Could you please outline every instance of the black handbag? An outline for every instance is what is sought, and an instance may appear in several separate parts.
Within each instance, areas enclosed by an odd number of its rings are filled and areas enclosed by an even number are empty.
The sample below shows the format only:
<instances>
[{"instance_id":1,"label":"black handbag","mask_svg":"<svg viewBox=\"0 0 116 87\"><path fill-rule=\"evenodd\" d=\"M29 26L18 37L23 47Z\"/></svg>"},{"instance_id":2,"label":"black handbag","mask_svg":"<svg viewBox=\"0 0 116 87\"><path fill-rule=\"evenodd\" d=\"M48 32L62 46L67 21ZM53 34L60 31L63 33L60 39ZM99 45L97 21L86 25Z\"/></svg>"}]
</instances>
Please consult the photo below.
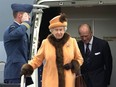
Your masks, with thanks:
<instances>
[{"instance_id":1,"label":"black handbag","mask_svg":"<svg viewBox=\"0 0 116 87\"><path fill-rule=\"evenodd\" d=\"M82 74L77 74L75 80L75 87L87 87L87 86L83 77Z\"/></svg>"}]
</instances>

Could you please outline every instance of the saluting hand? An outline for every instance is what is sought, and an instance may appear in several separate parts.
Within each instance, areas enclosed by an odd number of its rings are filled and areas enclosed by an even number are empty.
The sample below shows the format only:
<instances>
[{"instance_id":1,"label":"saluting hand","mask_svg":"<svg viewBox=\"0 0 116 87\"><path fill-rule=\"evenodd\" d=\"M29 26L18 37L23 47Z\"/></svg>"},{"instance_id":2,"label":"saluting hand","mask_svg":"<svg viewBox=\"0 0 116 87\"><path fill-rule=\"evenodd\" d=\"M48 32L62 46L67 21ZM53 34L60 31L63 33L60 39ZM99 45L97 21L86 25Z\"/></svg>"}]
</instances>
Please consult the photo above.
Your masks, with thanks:
<instances>
[{"instance_id":1,"label":"saluting hand","mask_svg":"<svg viewBox=\"0 0 116 87\"><path fill-rule=\"evenodd\" d=\"M31 20L30 19L30 18L29 14L25 12L25 14L24 12L21 20L22 22L27 21Z\"/></svg>"}]
</instances>

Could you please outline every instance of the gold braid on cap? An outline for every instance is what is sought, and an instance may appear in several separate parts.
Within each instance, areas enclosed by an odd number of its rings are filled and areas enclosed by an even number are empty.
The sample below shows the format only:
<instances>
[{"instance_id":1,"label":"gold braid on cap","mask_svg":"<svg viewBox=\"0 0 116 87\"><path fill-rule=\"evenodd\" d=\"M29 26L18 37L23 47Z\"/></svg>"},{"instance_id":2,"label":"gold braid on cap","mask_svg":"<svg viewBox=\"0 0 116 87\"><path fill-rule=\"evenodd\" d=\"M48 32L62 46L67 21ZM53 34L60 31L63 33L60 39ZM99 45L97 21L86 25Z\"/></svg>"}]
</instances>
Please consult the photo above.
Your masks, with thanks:
<instances>
[{"instance_id":1,"label":"gold braid on cap","mask_svg":"<svg viewBox=\"0 0 116 87\"><path fill-rule=\"evenodd\" d=\"M61 15L59 19L60 22L62 23L66 21L67 21L66 16L64 13L61 13Z\"/></svg>"}]
</instances>

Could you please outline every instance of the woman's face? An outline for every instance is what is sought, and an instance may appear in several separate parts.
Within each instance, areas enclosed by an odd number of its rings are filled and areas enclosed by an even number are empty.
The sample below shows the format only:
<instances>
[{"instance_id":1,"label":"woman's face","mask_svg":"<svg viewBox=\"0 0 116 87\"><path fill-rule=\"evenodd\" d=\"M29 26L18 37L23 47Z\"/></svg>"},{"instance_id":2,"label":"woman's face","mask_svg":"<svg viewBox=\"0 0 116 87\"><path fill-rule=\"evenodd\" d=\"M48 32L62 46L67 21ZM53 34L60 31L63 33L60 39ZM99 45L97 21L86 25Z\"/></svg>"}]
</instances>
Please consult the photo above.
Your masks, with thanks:
<instances>
[{"instance_id":1,"label":"woman's face","mask_svg":"<svg viewBox=\"0 0 116 87\"><path fill-rule=\"evenodd\" d=\"M61 39L63 36L65 32L65 27L57 27L53 29L51 29L51 33L53 34L56 39Z\"/></svg>"}]
</instances>

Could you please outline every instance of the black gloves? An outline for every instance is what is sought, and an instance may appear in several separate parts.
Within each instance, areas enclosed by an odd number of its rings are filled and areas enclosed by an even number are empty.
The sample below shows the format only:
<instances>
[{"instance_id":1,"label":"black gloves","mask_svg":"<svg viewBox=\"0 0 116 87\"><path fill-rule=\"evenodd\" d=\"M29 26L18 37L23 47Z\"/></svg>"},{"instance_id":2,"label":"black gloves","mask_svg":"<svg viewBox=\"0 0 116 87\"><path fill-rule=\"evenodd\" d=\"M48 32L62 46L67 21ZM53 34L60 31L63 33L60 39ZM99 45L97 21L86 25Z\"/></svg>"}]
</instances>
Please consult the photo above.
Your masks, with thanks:
<instances>
[{"instance_id":1,"label":"black gloves","mask_svg":"<svg viewBox=\"0 0 116 87\"><path fill-rule=\"evenodd\" d=\"M70 63L65 64L64 67L63 65L64 69L68 70L72 68L72 64Z\"/></svg>"},{"instance_id":2,"label":"black gloves","mask_svg":"<svg viewBox=\"0 0 116 87\"><path fill-rule=\"evenodd\" d=\"M72 59L71 63L68 63L63 66L64 68L64 69L68 70L71 69L72 73L78 73L80 68L80 66L78 62L79 61L73 60Z\"/></svg>"},{"instance_id":3,"label":"black gloves","mask_svg":"<svg viewBox=\"0 0 116 87\"><path fill-rule=\"evenodd\" d=\"M73 60L71 61L72 65L72 68L71 69L72 73L76 73L77 74L79 72L80 66L79 62L75 60Z\"/></svg>"},{"instance_id":4,"label":"black gloves","mask_svg":"<svg viewBox=\"0 0 116 87\"><path fill-rule=\"evenodd\" d=\"M27 77L32 75L30 74L32 74L34 70L32 66L28 64L24 64L21 69L21 75L27 76Z\"/></svg>"}]
</instances>

